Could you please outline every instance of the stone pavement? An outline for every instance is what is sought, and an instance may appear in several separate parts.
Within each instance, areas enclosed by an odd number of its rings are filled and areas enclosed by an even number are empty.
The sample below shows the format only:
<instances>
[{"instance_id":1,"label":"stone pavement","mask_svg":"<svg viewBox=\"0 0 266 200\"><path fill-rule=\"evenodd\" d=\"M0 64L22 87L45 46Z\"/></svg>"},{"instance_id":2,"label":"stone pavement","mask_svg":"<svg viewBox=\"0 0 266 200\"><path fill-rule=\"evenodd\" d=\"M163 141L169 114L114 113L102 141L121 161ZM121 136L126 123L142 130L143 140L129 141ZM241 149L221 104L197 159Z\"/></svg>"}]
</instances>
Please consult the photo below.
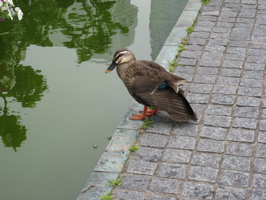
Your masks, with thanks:
<instances>
[{"instance_id":1,"label":"stone pavement","mask_svg":"<svg viewBox=\"0 0 266 200\"><path fill-rule=\"evenodd\" d=\"M138 200L147 199L151 200L202 199L224 199L259 200L266 199L266 96L265 83L266 47L266 0L212 0L212 2L204 7L199 15L195 30L191 35L186 50L182 52L178 60L179 65L173 73L187 79L190 83L186 85L187 97L200 118L198 123L172 123L167 116L158 115L154 118L155 122L153 128L149 128L139 137L138 142L141 147L129 159L123 173L121 174L123 185L115 188L113 192L115 198L121 200Z\"/></svg>"},{"instance_id":2,"label":"stone pavement","mask_svg":"<svg viewBox=\"0 0 266 200\"><path fill-rule=\"evenodd\" d=\"M190 35L188 45L178 58L179 65L173 73L187 79L188 83L184 85L188 100L198 115L198 122L184 123L173 123L166 113L162 112L153 117L154 125L138 136L132 128L130 137L137 138L137 142L140 146L139 150L131 154L125 165L121 164L119 169L110 174L115 178L120 174L123 184L114 188L112 193L116 200L188 200L196 199L235 200L266 200L266 64L266 0L214 0L209 4L205 5L199 13L195 27L195 31ZM114 137L121 138L125 134L124 130L140 124L125 119L118 127L118 133ZM133 104L127 115L132 115L132 109L136 112L141 106ZM175 41L175 34L171 34L166 42L171 47L171 41ZM87 184L82 191L86 193L92 186ZM104 167L97 171L108 168L104 163L104 158L99 161ZM161 56L163 57L168 53L162 51ZM124 149L124 153L127 158L129 153ZM135 143L129 142L128 146ZM178 48L174 47L176 53ZM116 156L114 152L111 156Z\"/></svg>"}]
</instances>

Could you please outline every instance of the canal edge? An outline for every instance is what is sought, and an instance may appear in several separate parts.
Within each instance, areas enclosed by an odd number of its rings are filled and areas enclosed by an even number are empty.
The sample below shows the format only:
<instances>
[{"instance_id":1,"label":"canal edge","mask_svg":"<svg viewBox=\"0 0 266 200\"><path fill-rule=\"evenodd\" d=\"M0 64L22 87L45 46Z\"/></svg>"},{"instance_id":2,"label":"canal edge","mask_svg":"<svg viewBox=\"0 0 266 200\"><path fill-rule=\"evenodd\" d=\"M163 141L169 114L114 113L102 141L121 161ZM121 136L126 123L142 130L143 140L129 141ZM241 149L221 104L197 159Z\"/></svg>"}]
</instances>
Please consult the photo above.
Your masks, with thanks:
<instances>
[{"instance_id":1,"label":"canal edge","mask_svg":"<svg viewBox=\"0 0 266 200\"><path fill-rule=\"evenodd\" d=\"M142 109L143 105L138 104L134 99L123 119L118 126L111 139L109 143L90 176L80 193L77 200L100 200L100 197L112 191L113 187L108 185L110 180L116 180L119 176L123 169L129 157L130 153L130 149L135 143L139 135L139 128L142 124L142 121L135 121L127 119L133 114L131 113L135 113ZM178 48L181 44L183 38L187 37L187 28L191 27L197 17L200 10L202 6L201 0L189 0L184 10L166 40L159 54L155 60L155 62L161 65L168 71L170 67L168 62L171 61L176 57Z\"/></svg>"}]
</instances>

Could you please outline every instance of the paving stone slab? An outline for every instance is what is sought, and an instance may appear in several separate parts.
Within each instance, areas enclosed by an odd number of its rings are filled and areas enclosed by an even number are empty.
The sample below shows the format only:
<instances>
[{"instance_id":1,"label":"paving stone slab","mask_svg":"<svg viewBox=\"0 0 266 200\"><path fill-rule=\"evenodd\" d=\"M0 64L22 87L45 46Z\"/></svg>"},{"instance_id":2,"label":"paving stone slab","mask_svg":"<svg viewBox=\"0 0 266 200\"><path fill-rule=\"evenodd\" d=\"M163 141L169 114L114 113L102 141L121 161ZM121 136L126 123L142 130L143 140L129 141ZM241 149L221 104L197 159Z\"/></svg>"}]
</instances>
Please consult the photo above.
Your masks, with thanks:
<instances>
[{"instance_id":1,"label":"paving stone slab","mask_svg":"<svg viewBox=\"0 0 266 200\"><path fill-rule=\"evenodd\" d=\"M228 140L242 142L253 142L254 140L254 136L255 132L254 130L240 129L231 129L230 128L229 133L227 137Z\"/></svg>"},{"instance_id":2,"label":"paving stone slab","mask_svg":"<svg viewBox=\"0 0 266 200\"><path fill-rule=\"evenodd\" d=\"M227 129L223 128L217 127L204 126L201 131L200 136L203 137L211 139L222 140L226 139L225 138L226 133L227 135Z\"/></svg>"},{"instance_id":3,"label":"paving stone slab","mask_svg":"<svg viewBox=\"0 0 266 200\"><path fill-rule=\"evenodd\" d=\"M243 128L252 129L256 129L257 124L257 120L255 119L247 118L235 117L233 123L233 125L232 126L236 128Z\"/></svg>"},{"instance_id":4,"label":"paving stone slab","mask_svg":"<svg viewBox=\"0 0 266 200\"><path fill-rule=\"evenodd\" d=\"M202 184L191 182L187 182L183 184L182 196L187 197L195 198L206 199L211 199L214 191L213 186L209 184Z\"/></svg>"},{"instance_id":5,"label":"paving stone slab","mask_svg":"<svg viewBox=\"0 0 266 200\"><path fill-rule=\"evenodd\" d=\"M144 146L155 147L159 148L163 148L166 144L168 140L168 136L164 135L157 134L146 132L142 135L142 136L140 140L139 145Z\"/></svg>"},{"instance_id":6,"label":"paving stone slab","mask_svg":"<svg viewBox=\"0 0 266 200\"><path fill-rule=\"evenodd\" d=\"M181 136L195 136L197 132L198 126L196 124L182 123L177 123L179 124L174 124L172 131L173 134Z\"/></svg>"},{"instance_id":7,"label":"paving stone slab","mask_svg":"<svg viewBox=\"0 0 266 200\"><path fill-rule=\"evenodd\" d=\"M231 118L230 116L221 116L211 115L207 115L205 119L205 124L207 125L221 127L228 127L230 126Z\"/></svg>"},{"instance_id":8,"label":"paving stone slab","mask_svg":"<svg viewBox=\"0 0 266 200\"><path fill-rule=\"evenodd\" d=\"M197 149L199 151L207 152L222 153L224 152L224 141L213 140L209 139L200 139L199 142Z\"/></svg>"},{"instance_id":9,"label":"paving stone slab","mask_svg":"<svg viewBox=\"0 0 266 200\"><path fill-rule=\"evenodd\" d=\"M218 169L215 169L210 167L196 166L192 166L190 170L190 174L188 178L191 180L203 181L212 182L212 183L216 182L217 175L218 173Z\"/></svg>"},{"instance_id":10,"label":"paving stone slab","mask_svg":"<svg viewBox=\"0 0 266 200\"><path fill-rule=\"evenodd\" d=\"M155 192L171 194L176 194L178 193L178 189L180 184L180 182L174 179L157 178L153 178L153 179L149 187L149 190Z\"/></svg>"},{"instance_id":11,"label":"paving stone slab","mask_svg":"<svg viewBox=\"0 0 266 200\"><path fill-rule=\"evenodd\" d=\"M219 184L224 185L232 186L237 187L248 187L249 181L249 173L240 172L236 171L232 171L222 170L220 177Z\"/></svg>"},{"instance_id":12,"label":"paving stone slab","mask_svg":"<svg viewBox=\"0 0 266 200\"><path fill-rule=\"evenodd\" d=\"M253 189L252 192L252 197L251 195L252 200L259 200L266 199L266 190L258 189Z\"/></svg>"},{"instance_id":13,"label":"paving stone slab","mask_svg":"<svg viewBox=\"0 0 266 200\"><path fill-rule=\"evenodd\" d=\"M252 149L253 149L251 144L243 143L230 142L229 144L228 142L226 149L226 153L228 154L240 156L252 156Z\"/></svg>"},{"instance_id":14,"label":"paving stone slab","mask_svg":"<svg viewBox=\"0 0 266 200\"><path fill-rule=\"evenodd\" d=\"M238 200L246 200L248 196L247 190L240 188L228 187L224 187L220 186L217 190L216 192L215 199L218 200L227 200L231 199Z\"/></svg>"},{"instance_id":15,"label":"paving stone slab","mask_svg":"<svg viewBox=\"0 0 266 200\"><path fill-rule=\"evenodd\" d=\"M205 166L207 167L218 168L220 164L221 159L222 159L221 155L212 153L202 153L199 152L195 153L192 159L191 164L196 165Z\"/></svg>"},{"instance_id":16,"label":"paving stone slab","mask_svg":"<svg viewBox=\"0 0 266 200\"><path fill-rule=\"evenodd\" d=\"M186 173L188 166L184 164L165 163L164 163L162 163L159 168L158 175L159 177L166 178L175 178L180 180L181 179L185 179Z\"/></svg>"},{"instance_id":17,"label":"paving stone slab","mask_svg":"<svg viewBox=\"0 0 266 200\"><path fill-rule=\"evenodd\" d=\"M192 151L187 150L171 149L166 149L163 154L163 156L161 160L167 162L184 163L189 163L190 157L192 153Z\"/></svg>"},{"instance_id":18,"label":"paving stone slab","mask_svg":"<svg viewBox=\"0 0 266 200\"><path fill-rule=\"evenodd\" d=\"M261 173L266 174L266 159L256 158L254 164L254 171L258 173Z\"/></svg>"},{"instance_id":19,"label":"paving stone slab","mask_svg":"<svg viewBox=\"0 0 266 200\"><path fill-rule=\"evenodd\" d=\"M222 165L221 163L221 168L226 169L236 170L243 171L249 171L250 169L250 165L251 161L250 158L236 156L226 155L223 158Z\"/></svg>"},{"instance_id":20,"label":"paving stone slab","mask_svg":"<svg viewBox=\"0 0 266 200\"><path fill-rule=\"evenodd\" d=\"M140 191L145 192L147 188L149 182L151 178L150 176L145 175L127 174L122 174L121 177L122 181L122 185L121 186L117 186L118 189L131 190L136 191Z\"/></svg>"},{"instance_id":21,"label":"paving stone slab","mask_svg":"<svg viewBox=\"0 0 266 200\"><path fill-rule=\"evenodd\" d=\"M232 107L231 106L219 105L214 105L210 104L208 107L207 113L208 115L212 115L231 116L232 111Z\"/></svg>"},{"instance_id":22,"label":"paving stone slab","mask_svg":"<svg viewBox=\"0 0 266 200\"><path fill-rule=\"evenodd\" d=\"M235 95L231 95L219 94L213 94L212 96L211 103L216 104L227 105L229 106L234 104L235 99Z\"/></svg>"},{"instance_id":23,"label":"paving stone slab","mask_svg":"<svg viewBox=\"0 0 266 200\"><path fill-rule=\"evenodd\" d=\"M137 192L133 191L121 190L116 190L115 195L114 194L115 199L124 200L136 200L136 199L140 200L144 200L145 196L145 193Z\"/></svg>"},{"instance_id":24,"label":"paving stone slab","mask_svg":"<svg viewBox=\"0 0 266 200\"><path fill-rule=\"evenodd\" d=\"M266 175L264 174L254 174L253 187L261 189L266 189Z\"/></svg>"},{"instance_id":25,"label":"paving stone slab","mask_svg":"<svg viewBox=\"0 0 266 200\"><path fill-rule=\"evenodd\" d=\"M177 135L175 136L171 136L167 146L169 148L173 148L184 149L193 150L195 146L195 143L196 141L194 137L181 136L177 136Z\"/></svg>"},{"instance_id":26,"label":"paving stone slab","mask_svg":"<svg viewBox=\"0 0 266 200\"><path fill-rule=\"evenodd\" d=\"M263 132L261 130L258 134L258 142L265 143L266 143L266 132Z\"/></svg>"},{"instance_id":27,"label":"paving stone slab","mask_svg":"<svg viewBox=\"0 0 266 200\"><path fill-rule=\"evenodd\" d=\"M140 147L132 156L133 159L138 160L143 160L151 162L158 162L160 159L162 155L163 150L161 149L146 147Z\"/></svg>"},{"instance_id":28,"label":"paving stone slab","mask_svg":"<svg viewBox=\"0 0 266 200\"><path fill-rule=\"evenodd\" d=\"M176 200L176 198L175 197L171 197L158 195L150 195L148 199L149 200Z\"/></svg>"},{"instance_id":29,"label":"paving stone slab","mask_svg":"<svg viewBox=\"0 0 266 200\"><path fill-rule=\"evenodd\" d=\"M157 163L151 162L140 160L132 160L134 159L130 160L126 170L126 172L131 173L141 174L148 175L153 175L157 166Z\"/></svg>"}]
</instances>

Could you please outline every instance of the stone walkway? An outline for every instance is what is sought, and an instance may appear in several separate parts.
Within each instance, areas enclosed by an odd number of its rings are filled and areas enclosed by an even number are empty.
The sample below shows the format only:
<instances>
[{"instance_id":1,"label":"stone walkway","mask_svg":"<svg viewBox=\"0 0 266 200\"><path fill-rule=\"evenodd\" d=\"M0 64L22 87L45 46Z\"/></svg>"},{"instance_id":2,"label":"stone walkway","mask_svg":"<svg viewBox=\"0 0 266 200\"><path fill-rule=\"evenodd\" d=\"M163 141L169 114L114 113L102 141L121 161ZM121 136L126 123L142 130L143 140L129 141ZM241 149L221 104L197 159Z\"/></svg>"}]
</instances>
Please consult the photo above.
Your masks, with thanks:
<instances>
[{"instance_id":1,"label":"stone walkway","mask_svg":"<svg viewBox=\"0 0 266 200\"><path fill-rule=\"evenodd\" d=\"M187 79L189 82L185 87L188 99L197 113L199 119L198 123L174 123L162 112L153 118L155 120L154 127L148 129L137 139L140 146L138 151L131 155L121 175L123 184L113 190L114 198L120 200L178 200L203 199L266 200L266 91L265 87L266 43L266 0L212 0L212 2L204 7L198 17L194 32L190 36L189 43L178 59L179 64L174 73Z\"/></svg>"}]
</instances>

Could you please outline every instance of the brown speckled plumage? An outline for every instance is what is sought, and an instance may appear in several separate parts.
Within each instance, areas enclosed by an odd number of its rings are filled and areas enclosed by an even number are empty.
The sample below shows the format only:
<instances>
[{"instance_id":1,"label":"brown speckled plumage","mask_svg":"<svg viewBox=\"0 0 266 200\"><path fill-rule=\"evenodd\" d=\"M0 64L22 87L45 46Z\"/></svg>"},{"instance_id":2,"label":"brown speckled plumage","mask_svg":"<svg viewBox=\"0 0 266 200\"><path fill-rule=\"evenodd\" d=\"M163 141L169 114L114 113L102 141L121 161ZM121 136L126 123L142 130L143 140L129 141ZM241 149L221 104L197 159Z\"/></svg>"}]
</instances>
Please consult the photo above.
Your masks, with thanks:
<instances>
[{"instance_id":1,"label":"brown speckled plumage","mask_svg":"<svg viewBox=\"0 0 266 200\"><path fill-rule=\"evenodd\" d=\"M184 82L185 84L185 79L174 75L168 72L161 66L153 62L142 60L136 60L133 53L126 49L122 49L117 51L114 55L113 61L111 65L108 69L110 71L117 66L117 72L119 76L122 80L127 88L129 92L132 96L137 102L147 106L152 106L162 110L166 111L174 121L180 122L184 122L190 120L197 120L196 114L195 114L190 105L184 96L183 91L179 88ZM163 82L167 83L165 88L160 89L159 87Z\"/></svg>"}]
</instances>

